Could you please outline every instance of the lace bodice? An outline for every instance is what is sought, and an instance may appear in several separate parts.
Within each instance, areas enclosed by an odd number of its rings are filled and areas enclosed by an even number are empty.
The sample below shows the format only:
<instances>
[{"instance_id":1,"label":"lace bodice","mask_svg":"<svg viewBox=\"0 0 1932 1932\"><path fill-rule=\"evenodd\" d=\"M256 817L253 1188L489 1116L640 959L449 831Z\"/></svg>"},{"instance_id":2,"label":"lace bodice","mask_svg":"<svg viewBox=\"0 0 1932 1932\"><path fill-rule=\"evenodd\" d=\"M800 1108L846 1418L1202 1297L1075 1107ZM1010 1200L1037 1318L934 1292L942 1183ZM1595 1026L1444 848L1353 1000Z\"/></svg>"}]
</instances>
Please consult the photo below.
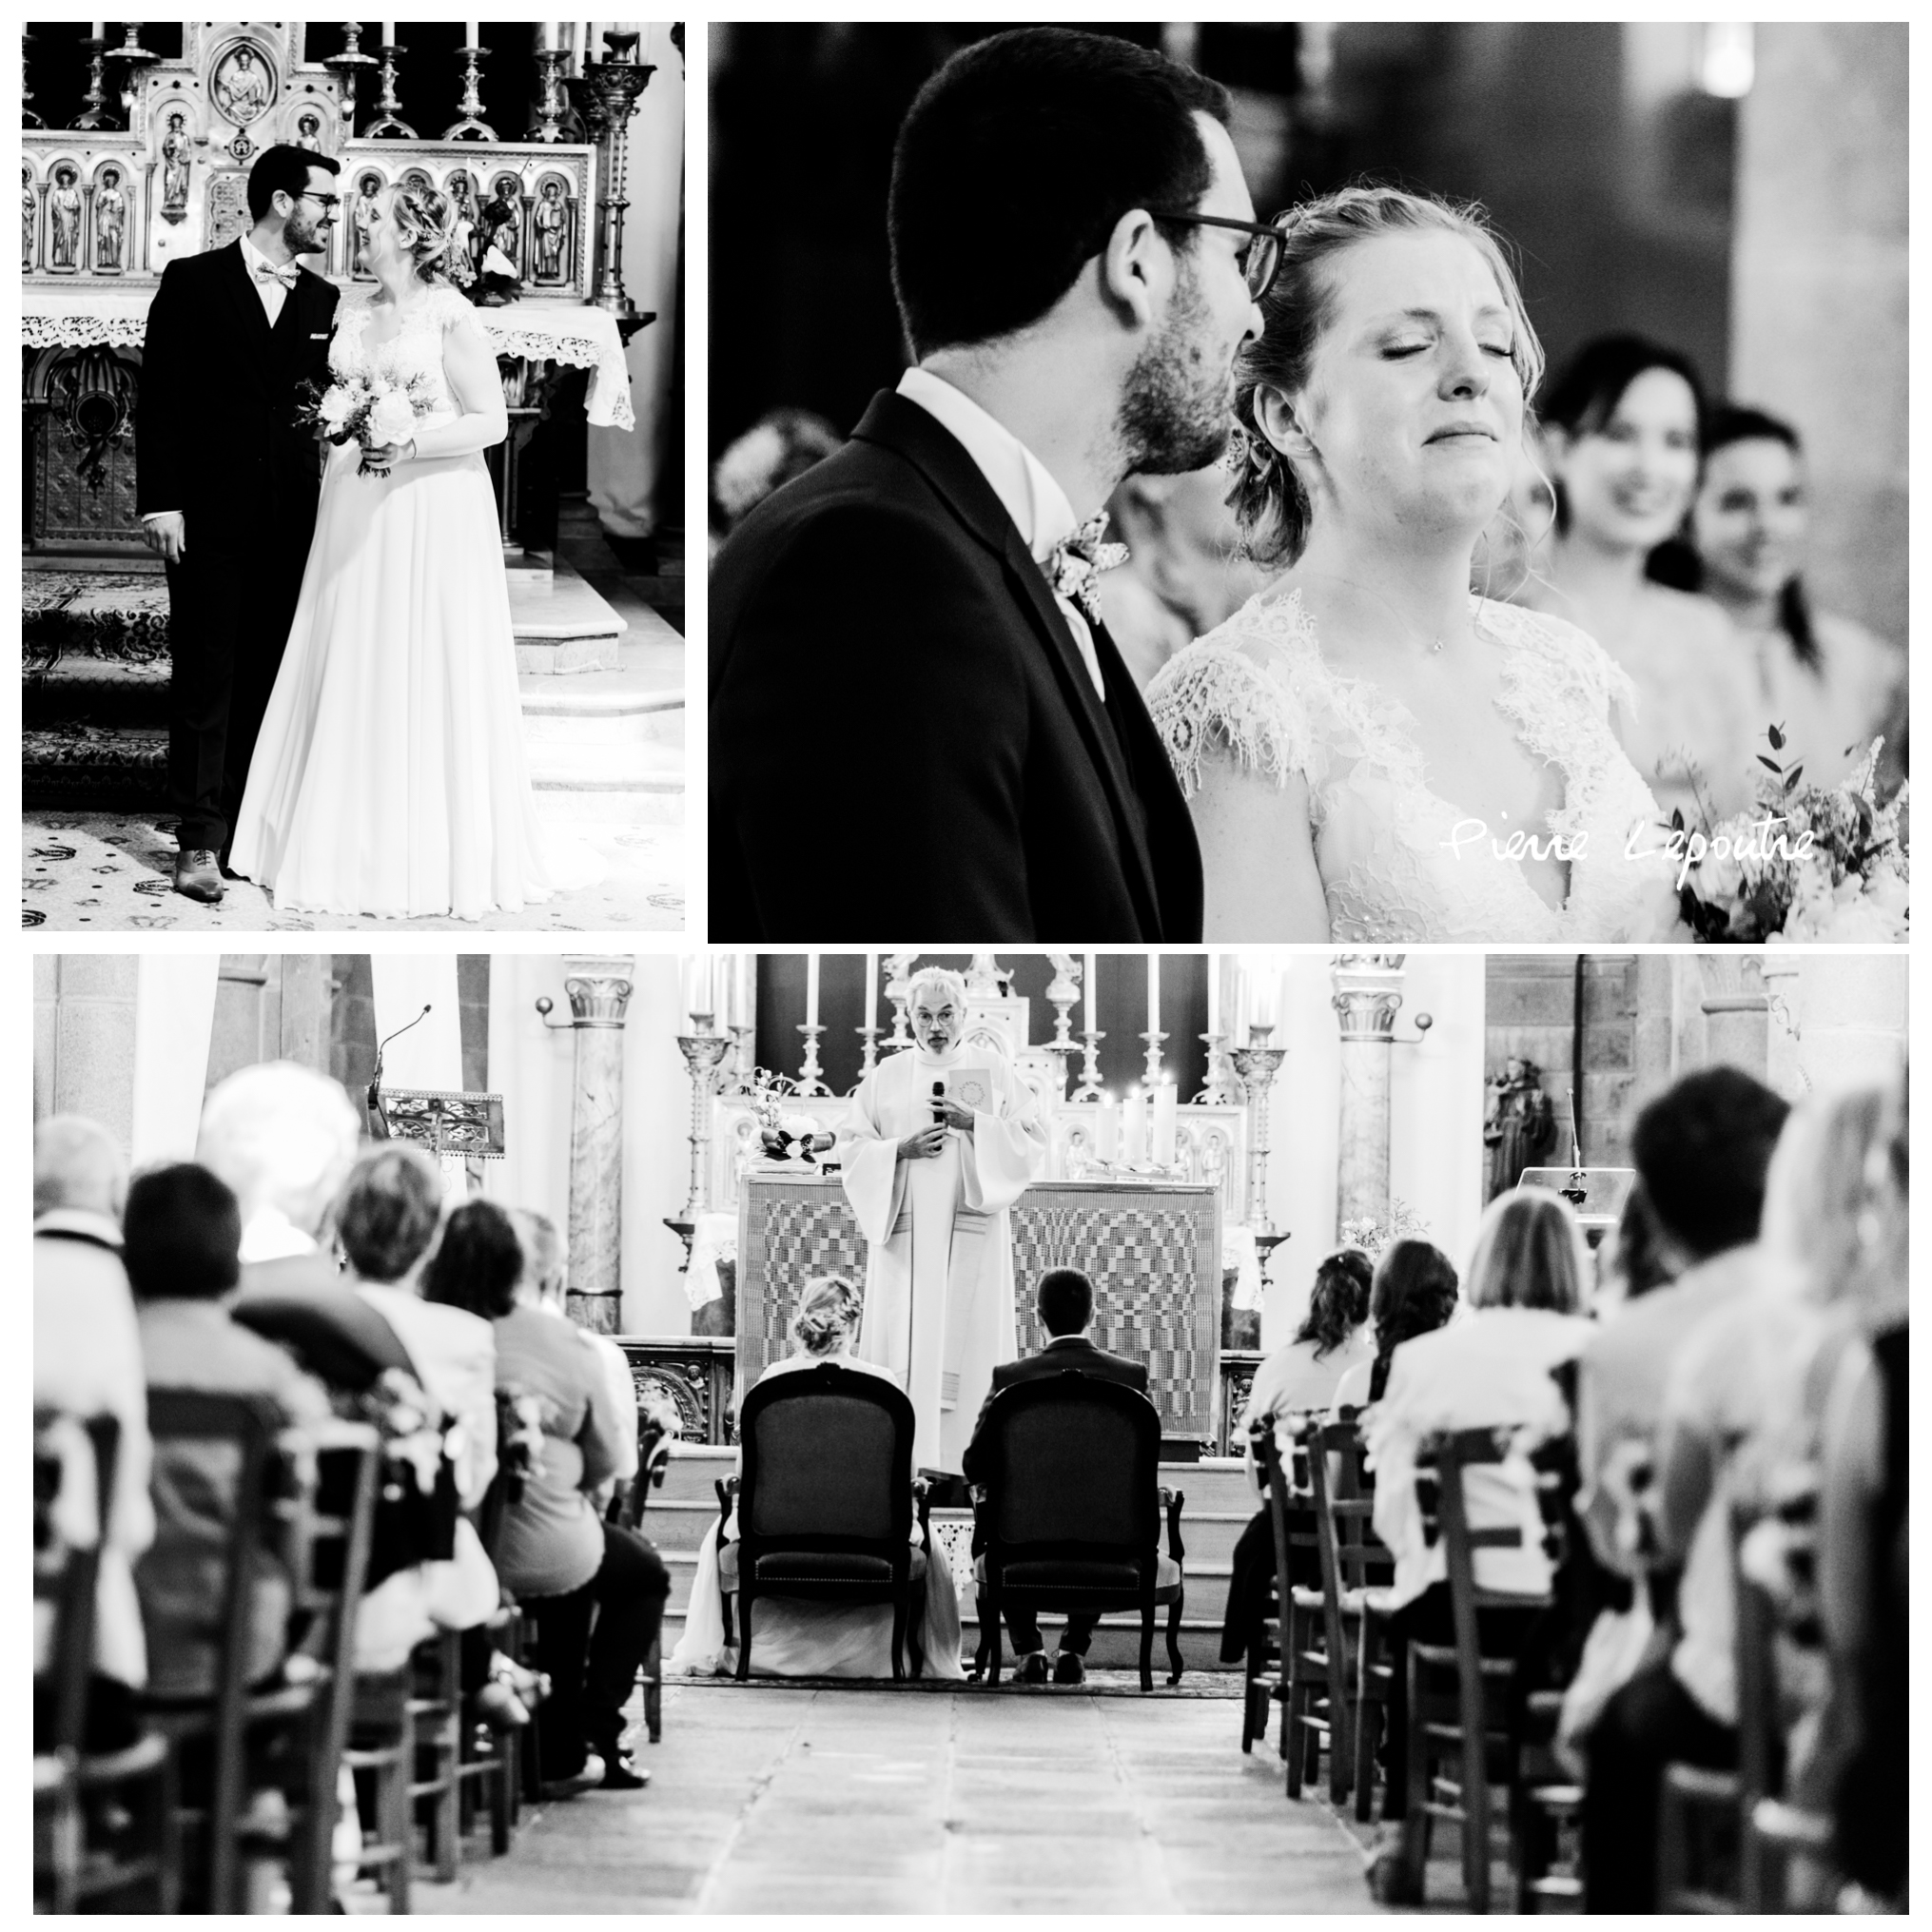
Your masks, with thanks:
<instances>
[{"instance_id":1,"label":"lace bodice","mask_svg":"<svg viewBox=\"0 0 1932 1932\"><path fill-rule=\"evenodd\" d=\"M1630 840L1652 854L1662 840L1655 801L1613 735L1611 705L1631 700L1627 678L1594 641L1572 625L1542 614L1473 597L1477 637L1504 654L1497 706L1528 755L1561 770L1564 794L1540 832L1563 838L1570 852L1569 894L1562 911L1552 909L1527 878L1519 860L1472 833L1473 816L1431 790L1413 714L1399 699L1368 680L1337 673L1324 658L1298 590L1258 595L1223 625L1172 657L1150 685L1146 699L1184 790L1198 790L1203 755L1220 755L1280 788L1295 774L1308 785L1310 829L1334 940L1599 943L1664 937L1674 918L1667 864L1626 856Z\"/></svg>"},{"instance_id":2,"label":"lace bodice","mask_svg":"<svg viewBox=\"0 0 1932 1932\"><path fill-rule=\"evenodd\" d=\"M433 407L429 421L454 417L461 412L448 386L443 361L443 334L457 322L476 318L472 304L456 289L438 284L427 289L408 309L397 336L369 349L363 336L373 312L369 298L343 300L336 311L336 331L329 349L329 368L338 375L381 375L405 380L417 376L426 380Z\"/></svg>"}]
</instances>

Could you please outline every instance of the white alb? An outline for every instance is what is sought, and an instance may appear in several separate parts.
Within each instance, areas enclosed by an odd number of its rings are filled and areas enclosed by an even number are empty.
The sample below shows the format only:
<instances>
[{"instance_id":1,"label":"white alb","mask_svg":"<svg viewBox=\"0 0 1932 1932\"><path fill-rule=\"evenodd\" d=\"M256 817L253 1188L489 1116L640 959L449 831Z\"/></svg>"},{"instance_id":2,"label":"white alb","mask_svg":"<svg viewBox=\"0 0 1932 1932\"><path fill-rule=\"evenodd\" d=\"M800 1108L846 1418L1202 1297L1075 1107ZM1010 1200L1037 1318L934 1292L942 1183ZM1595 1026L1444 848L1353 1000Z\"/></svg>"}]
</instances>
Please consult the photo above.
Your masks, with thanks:
<instances>
[{"instance_id":1,"label":"white alb","mask_svg":"<svg viewBox=\"0 0 1932 1932\"><path fill-rule=\"evenodd\" d=\"M1158 673L1145 696L1177 773L1190 797L1200 786L1202 755L1230 753L1240 767L1284 787L1292 774L1307 782L1312 843L1335 940L1479 943L1628 941L1665 937L1674 918L1669 866L1656 855L1663 837L1655 801L1612 732L1611 704L1630 698L1628 678L1591 638L1572 625L1540 613L1472 597L1476 645L1503 654L1497 706L1530 757L1558 767L1563 798L1534 835L1562 837L1571 856L1565 906L1553 909L1532 885L1517 858L1495 852L1490 833L1472 839L1470 814L1430 790L1412 712L1396 697L1368 680L1337 672L1324 658L1298 589L1259 593L1218 629L1180 652Z\"/></svg>"}]
</instances>

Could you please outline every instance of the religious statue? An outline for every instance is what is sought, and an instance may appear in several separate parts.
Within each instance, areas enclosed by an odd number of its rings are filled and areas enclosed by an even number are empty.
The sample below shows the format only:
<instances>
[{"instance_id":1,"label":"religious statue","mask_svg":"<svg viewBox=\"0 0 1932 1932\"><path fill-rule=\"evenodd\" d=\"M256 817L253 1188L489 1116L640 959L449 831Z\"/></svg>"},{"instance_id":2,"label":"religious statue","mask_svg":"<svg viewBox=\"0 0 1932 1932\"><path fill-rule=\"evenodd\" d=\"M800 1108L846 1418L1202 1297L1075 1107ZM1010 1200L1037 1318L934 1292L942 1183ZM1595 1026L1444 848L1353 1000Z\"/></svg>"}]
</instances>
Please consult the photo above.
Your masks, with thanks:
<instances>
[{"instance_id":1,"label":"religious statue","mask_svg":"<svg viewBox=\"0 0 1932 1932\"><path fill-rule=\"evenodd\" d=\"M476 298L479 305L503 305L513 299L521 280L516 183L508 178L498 179L491 200L481 209L480 224L482 249L479 271L483 292Z\"/></svg>"},{"instance_id":2,"label":"religious statue","mask_svg":"<svg viewBox=\"0 0 1932 1932\"><path fill-rule=\"evenodd\" d=\"M319 115L304 110L298 118L296 138L293 145L319 154L322 150L321 131L322 124Z\"/></svg>"},{"instance_id":3,"label":"religious statue","mask_svg":"<svg viewBox=\"0 0 1932 1932\"><path fill-rule=\"evenodd\" d=\"M117 271L123 268L123 252L126 226L127 204L118 169L110 167L103 170L98 183L95 198L96 242L94 266L103 271Z\"/></svg>"},{"instance_id":4,"label":"religious statue","mask_svg":"<svg viewBox=\"0 0 1932 1932\"><path fill-rule=\"evenodd\" d=\"M1540 1070L1532 1061L1513 1056L1507 1059L1503 1073L1487 1079L1484 1141L1491 1153L1486 1200L1515 1188L1525 1168L1544 1165L1556 1135L1551 1101L1540 1086Z\"/></svg>"},{"instance_id":5,"label":"religious statue","mask_svg":"<svg viewBox=\"0 0 1932 1932\"><path fill-rule=\"evenodd\" d=\"M37 221L37 203L29 173L24 170L22 205L23 209L23 271L30 270L34 265Z\"/></svg>"},{"instance_id":6,"label":"religious statue","mask_svg":"<svg viewBox=\"0 0 1932 1932\"><path fill-rule=\"evenodd\" d=\"M192 145L185 129L185 116L178 112L169 114L161 146L164 195L163 215L167 222L178 224L185 218L189 188L189 166Z\"/></svg>"},{"instance_id":7,"label":"religious statue","mask_svg":"<svg viewBox=\"0 0 1932 1932\"><path fill-rule=\"evenodd\" d=\"M216 102L227 118L239 127L244 127L260 116L270 104L270 79L265 69L256 65L255 50L247 46L239 47L217 67L211 88Z\"/></svg>"},{"instance_id":8,"label":"religious statue","mask_svg":"<svg viewBox=\"0 0 1932 1932\"><path fill-rule=\"evenodd\" d=\"M57 171L54 187L49 198L52 218L51 265L56 268L75 269L78 265L83 200L73 168L64 166Z\"/></svg>"},{"instance_id":9,"label":"religious statue","mask_svg":"<svg viewBox=\"0 0 1932 1932\"><path fill-rule=\"evenodd\" d=\"M374 223L380 211L378 197L381 185L379 176L366 174L358 182L358 194L351 207L351 225L353 240L351 273L357 275L368 273L368 254Z\"/></svg>"},{"instance_id":10,"label":"religious statue","mask_svg":"<svg viewBox=\"0 0 1932 1932\"><path fill-rule=\"evenodd\" d=\"M562 184L553 178L543 182L538 202L533 212L538 260L537 280L541 282L557 282L564 279L563 260L569 226L569 211L562 199Z\"/></svg>"},{"instance_id":11,"label":"religious statue","mask_svg":"<svg viewBox=\"0 0 1932 1932\"><path fill-rule=\"evenodd\" d=\"M1045 1167L1046 1131L1038 1102L1025 1080L995 1051L963 1046L967 989L959 974L929 966L913 975L908 990L913 1049L888 1057L858 1085L838 1142L843 1187L868 1245L865 1312L857 1353L896 1375L915 1412L914 1467L958 1473L995 1365L1018 1355L1010 1207Z\"/></svg>"},{"instance_id":12,"label":"religious statue","mask_svg":"<svg viewBox=\"0 0 1932 1932\"><path fill-rule=\"evenodd\" d=\"M464 279L462 269L473 279L477 264L477 210L472 183L468 173L460 169L452 174L447 185L454 211L451 255L453 271L459 282Z\"/></svg>"}]
</instances>

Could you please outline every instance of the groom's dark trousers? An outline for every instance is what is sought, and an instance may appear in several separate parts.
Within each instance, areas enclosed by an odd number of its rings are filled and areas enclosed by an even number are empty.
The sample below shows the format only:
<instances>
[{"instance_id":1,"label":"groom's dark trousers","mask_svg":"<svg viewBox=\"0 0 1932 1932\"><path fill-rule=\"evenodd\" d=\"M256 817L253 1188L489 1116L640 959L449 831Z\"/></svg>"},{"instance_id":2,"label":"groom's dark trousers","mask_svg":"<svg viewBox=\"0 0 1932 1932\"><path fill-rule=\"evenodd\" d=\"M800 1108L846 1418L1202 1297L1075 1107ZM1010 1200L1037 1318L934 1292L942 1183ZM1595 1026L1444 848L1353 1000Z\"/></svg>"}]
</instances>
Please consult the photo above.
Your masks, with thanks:
<instances>
[{"instance_id":1,"label":"groom's dark trousers","mask_svg":"<svg viewBox=\"0 0 1932 1932\"><path fill-rule=\"evenodd\" d=\"M149 308L136 419L138 511L181 511L185 523L183 558L166 568L170 600L169 792L182 849L226 849L258 732L292 623L315 522L321 478L321 445L295 419L301 383L327 381L326 355L338 293L331 283L303 268L272 327L238 244L169 263Z\"/></svg>"},{"instance_id":2,"label":"groom's dark trousers","mask_svg":"<svg viewBox=\"0 0 1932 1932\"><path fill-rule=\"evenodd\" d=\"M1106 694L1102 702L1047 583L996 494L966 451L929 413L896 394L877 396L846 447L762 503L722 547L710 580L710 932L714 943L831 940L896 930L926 945L1199 941L1203 911L1200 855L1187 808L1147 712L1103 625L1091 627Z\"/></svg>"}]
</instances>

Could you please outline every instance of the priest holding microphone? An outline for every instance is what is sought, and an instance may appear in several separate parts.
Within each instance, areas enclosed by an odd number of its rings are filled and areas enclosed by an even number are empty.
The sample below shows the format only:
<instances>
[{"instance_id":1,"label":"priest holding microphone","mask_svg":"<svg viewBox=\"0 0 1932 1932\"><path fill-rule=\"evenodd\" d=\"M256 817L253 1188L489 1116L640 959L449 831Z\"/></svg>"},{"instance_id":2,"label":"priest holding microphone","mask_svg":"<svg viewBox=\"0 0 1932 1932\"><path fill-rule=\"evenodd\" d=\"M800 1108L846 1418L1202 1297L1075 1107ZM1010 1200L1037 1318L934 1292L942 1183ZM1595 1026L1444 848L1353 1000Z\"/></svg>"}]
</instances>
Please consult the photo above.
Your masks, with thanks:
<instances>
[{"instance_id":1,"label":"priest holding microphone","mask_svg":"<svg viewBox=\"0 0 1932 1932\"><path fill-rule=\"evenodd\" d=\"M1018 1355L1009 1207L1044 1167L1047 1131L1033 1093L994 1046L964 1047L966 990L959 974L929 966L914 974L907 1002L915 1045L886 1060L859 1087L838 1144L845 1191L868 1244L866 1300L858 1355L894 1374L912 1400L916 1418L915 1469L957 1475L995 1365Z\"/></svg>"}]
</instances>

